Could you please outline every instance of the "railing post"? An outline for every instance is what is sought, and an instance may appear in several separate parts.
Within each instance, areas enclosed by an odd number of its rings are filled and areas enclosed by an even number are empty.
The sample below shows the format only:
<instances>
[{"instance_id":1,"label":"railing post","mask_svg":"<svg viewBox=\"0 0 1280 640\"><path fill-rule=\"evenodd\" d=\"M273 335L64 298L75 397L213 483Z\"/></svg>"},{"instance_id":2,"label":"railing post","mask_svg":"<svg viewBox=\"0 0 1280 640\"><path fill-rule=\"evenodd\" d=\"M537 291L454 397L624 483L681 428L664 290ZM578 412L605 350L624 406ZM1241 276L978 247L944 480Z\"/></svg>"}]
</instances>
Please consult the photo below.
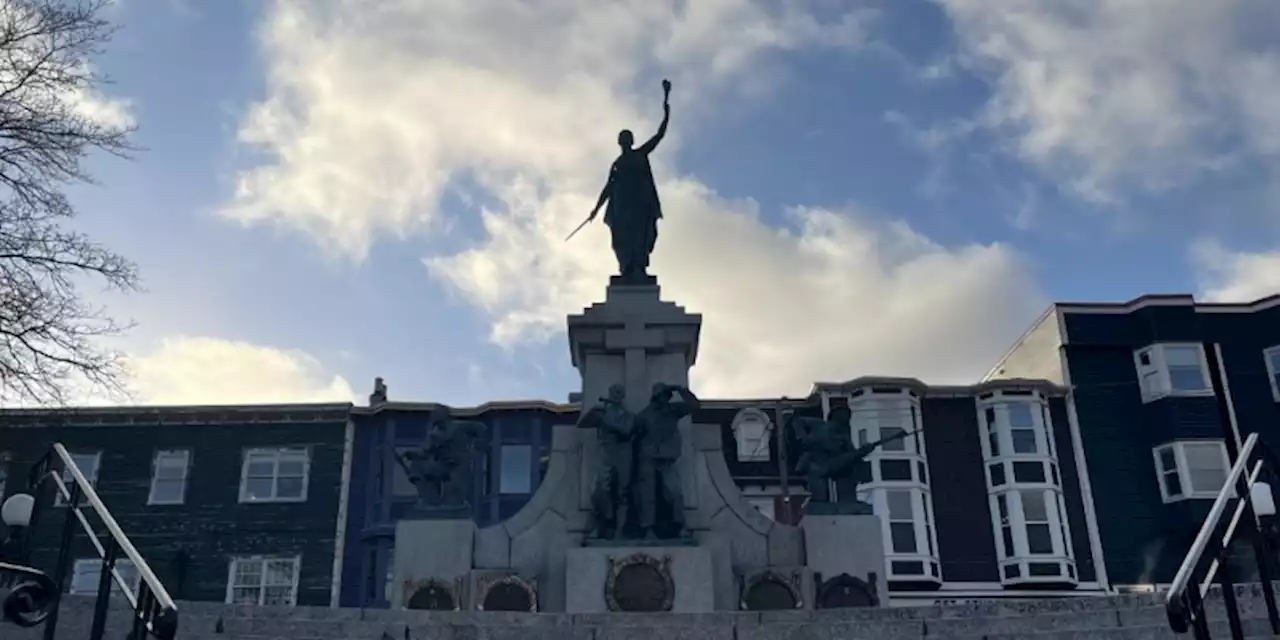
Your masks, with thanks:
<instances>
[{"instance_id":1,"label":"railing post","mask_svg":"<svg viewBox=\"0 0 1280 640\"><path fill-rule=\"evenodd\" d=\"M1187 608L1191 618L1193 634L1196 640L1210 640L1207 622L1204 615L1204 606L1198 582L1188 586L1184 593Z\"/></svg>"},{"instance_id":2,"label":"railing post","mask_svg":"<svg viewBox=\"0 0 1280 640\"><path fill-rule=\"evenodd\" d=\"M74 512L78 507L80 496L79 485L73 482L69 492L66 508L56 564L56 573L53 578L57 586L57 595L45 623L43 640L55 640L61 600L65 591L65 585L66 577L71 568L70 557L70 549L73 538L74 530L73 526L77 521ZM55 502L61 493L55 481Z\"/></svg>"},{"instance_id":3,"label":"railing post","mask_svg":"<svg viewBox=\"0 0 1280 640\"><path fill-rule=\"evenodd\" d=\"M1236 596L1234 588L1233 571L1230 562L1230 548L1229 543L1221 547L1218 570L1219 582L1225 609L1231 634L1233 640L1245 640Z\"/></svg>"},{"instance_id":4,"label":"railing post","mask_svg":"<svg viewBox=\"0 0 1280 640\"><path fill-rule=\"evenodd\" d=\"M102 556L101 567L89 640L101 640L104 633L108 612L111 592L114 582L112 571L114 570L118 547L114 539L108 536Z\"/></svg>"}]
</instances>

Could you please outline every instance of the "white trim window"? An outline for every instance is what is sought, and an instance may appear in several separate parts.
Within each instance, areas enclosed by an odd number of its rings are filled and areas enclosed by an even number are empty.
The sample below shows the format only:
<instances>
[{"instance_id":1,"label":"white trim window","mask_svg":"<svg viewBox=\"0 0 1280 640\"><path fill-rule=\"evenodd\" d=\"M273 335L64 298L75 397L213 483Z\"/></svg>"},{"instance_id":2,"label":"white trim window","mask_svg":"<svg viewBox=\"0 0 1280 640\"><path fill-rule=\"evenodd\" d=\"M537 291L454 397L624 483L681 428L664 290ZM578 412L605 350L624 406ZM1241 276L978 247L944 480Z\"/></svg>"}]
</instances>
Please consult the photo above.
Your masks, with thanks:
<instances>
[{"instance_id":1,"label":"white trim window","mask_svg":"<svg viewBox=\"0 0 1280 640\"><path fill-rule=\"evenodd\" d=\"M78 467L90 485L96 489L101 459L101 451L94 452L69 453L73 463ZM68 492L72 491L74 484L70 470L64 469L61 475L62 480ZM66 501L61 492L56 492L55 506L66 506ZM83 505L83 495L81 501Z\"/></svg>"},{"instance_id":2,"label":"white trim window","mask_svg":"<svg viewBox=\"0 0 1280 640\"><path fill-rule=\"evenodd\" d=\"M1049 399L1040 392L1017 389L1002 389L979 396L977 408L992 522L1003 584L1078 582L1055 447Z\"/></svg>"},{"instance_id":3,"label":"white trim window","mask_svg":"<svg viewBox=\"0 0 1280 640\"><path fill-rule=\"evenodd\" d=\"M919 398L909 390L889 387L873 387L853 391L849 402L852 436L858 447L910 431L915 434L878 447L866 459L871 464L872 481L860 487L860 498L870 502L880 517L885 548L887 578L891 580L940 582L942 578L938 554L924 438L919 430L921 410Z\"/></svg>"},{"instance_id":4,"label":"white trim window","mask_svg":"<svg viewBox=\"0 0 1280 640\"><path fill-rule=\"evenodd\" d=\"M1176 441L1153 448L1156 474L1162 500L1167 503L1191 499L1214 499L1221 491L1230 468L1229 460L1224 443L1220 440L1200 440L1196 441Z\"/></svg>"},{"instance_id":5,"label":"white trim window","mask_svg":"<svg viewBox=\"0 0 1280 640\"><path fill-rule=\"evenodd\" d=\"M6 495L6 487L9 471L10 457L10 453L0 451L0 503L2 503Z\"/></svg>"},{"instance_id":6,"label":"white trim window","mask_svg":"<svg viewBox=\"0 0 1280 640\"><path fill-rule=\"evenodd\" d=\"M153 461L153 471L147 505L182 505L185 500L185 492L190 460L190 450L162 450L157 452Z\"/></svg>"},{"instance_id":7,"label":"white trim window","mask_svg":"<svg viewBox=\"0 0 1280 640\"><path fill-rule=\"evenodd\" d=\"M309 450L303 447L249 449L244 452L239 502L246 503L306 502L309 479Z\"/></svg>"},{"instance_id":8,"label":"white trim window","mask_svg":"<svg viewBox=\"0 0 1280 640\"><path fill-rule=\"evenodd\" d=\"M230 561L226 594L226 603L231 604L270 606L295 606L299 584L300 557L274 557L252 556L234 558Z\"/></svg>"},{"instance_id":9,"label":"white trim window","mask_svg":"<svg viewBox=\"0 0 1280 640\"><path fill-rule=\"evenodd\" d=\"M738 462L757 462L770 460L769 436L771 432L771 420L763 411L753 408L747 408L738 412L732 422L731 428L736 442L737 458Z\"/></svg>"},{"instance_id":10,"label":"white trim window","mask_svg":"<svg viewBox=\"0 0 1280 640\"><path fill-rule=\"evenodd\" d=\"M1210 382L1207 362L1201 343L1158 343L1134 351L1134 358L1142 399L1144 403L1171 396L1201 396L1214 395Z\"/></svg>"},{"instance_id":11,"label":"white trim window","mask_svg":"<svg viewBox=\"0 0 1280 640\"><path fill-rule=\"evenodd\" d=\"M1263 353L1265 365L1267 371L1274 400L1280 403L1280 345L1266 348Z\"/></svg>"},{"instance_id":12,"label":"white trim window","mask_svg":"<svg viewBox=\"0 0 1280 640\"><path fill-rule=\"evenodd\" d=\"M90 559L79 559L74 562L68 589L69 594L93 594L97 593L103 565L102 559L92 558ZM117 559L115 563L115 570L122 580L128 584L131 591L136 595L140 582L140 574L129 559ZM113 581L112 588L112 595L120 593L119 588Z\"/></svg>"}]
</instances>

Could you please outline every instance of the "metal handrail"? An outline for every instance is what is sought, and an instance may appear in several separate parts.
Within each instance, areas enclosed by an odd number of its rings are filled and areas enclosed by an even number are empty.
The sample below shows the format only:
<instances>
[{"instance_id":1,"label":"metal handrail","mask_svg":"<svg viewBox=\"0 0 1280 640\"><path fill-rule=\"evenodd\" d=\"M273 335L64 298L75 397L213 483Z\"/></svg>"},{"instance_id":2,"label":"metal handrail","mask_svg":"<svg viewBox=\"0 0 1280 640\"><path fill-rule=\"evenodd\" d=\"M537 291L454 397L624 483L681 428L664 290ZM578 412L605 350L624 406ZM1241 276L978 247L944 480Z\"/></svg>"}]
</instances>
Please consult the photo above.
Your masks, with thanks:
<instances>
[{"instance_id":1,"label":"metal handrail","mask_svg":"<svg viewBox=\"0 0 1280 640\"><path fill-rule=\"evenodd\" d=\"M1229 472L1223 487L1214 502L1204 522L1173 580L1166 595L1166 604L1172 604L1175 599L1180 599L1185 591L1195 567L1199 562L1220 520L1235 487L1247 466L1249 458L1260 438L1256 432L1249 435L1241 448L1236 461Z\"/></svg>"},{"instance_id":2,"label":"metal handrail","mask_svg":"<svg viewBox=\"0 0 1280 640\"><path fill-rule=\"evenodd\" d=\"M62 444L54 443L53 449L72 476L82 495L101 520L111 537L135 568L160 607L165 609L176 610L176 605L167 590L109 512L92 485L85 477ZM76 513L84 527L89 530L90 538L101 555L104 551L88 523L77 508ZM72 496L59 477L55 475L54 478L59 491L68 499ZM136 605L136 600L131 598L131 604Z\"/></svg>"},{"instance_id":3,"label":"metal handrail","mask_svg":"<svg viewBox=\"0 0 1280 640\"><path fill-rule=\"evenodd\" d=\"M1216 578L1220 587L1232 638L1243 638L1244 634L1229 557L1240 526L1250 536L1262 586L1262 592L1273 632L1280 634L1280 617L1271 583L1273 570L1270 545L1261 533L1253 505L1253 490L1265 469L1272 468L1280 469L1280 461L1261 439L1256 431L1245 439L1223 484L1165 595L1166 612L1171 629L1179 634L1192 630L1198 640L1209 639L1209 629L1205 615L1205 599ZM1256 452L1257 462L1250 464ZM1197 572L1202 570L1204 575L1197 578ZM1234 508L1227 512L1234 499Z\"/></svg>"}]
</instances>

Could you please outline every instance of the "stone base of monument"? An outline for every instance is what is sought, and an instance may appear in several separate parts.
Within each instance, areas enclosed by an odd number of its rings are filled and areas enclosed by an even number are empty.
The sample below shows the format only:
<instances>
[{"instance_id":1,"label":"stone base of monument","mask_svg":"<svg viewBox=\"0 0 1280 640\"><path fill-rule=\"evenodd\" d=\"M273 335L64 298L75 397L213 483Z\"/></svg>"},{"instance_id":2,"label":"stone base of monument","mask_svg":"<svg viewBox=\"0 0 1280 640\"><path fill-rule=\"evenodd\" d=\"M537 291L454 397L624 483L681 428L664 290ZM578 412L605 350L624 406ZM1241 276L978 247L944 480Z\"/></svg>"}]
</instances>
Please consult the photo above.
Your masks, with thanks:
<instances>
[{"instance_id":1,"label":"stone base of monument","mask_svg":"<svg viewBox=\"0 0 1280 640\"><path fill-rule=\"evenodd\" d=\"M566 613L645 612L705 613L715 611L715 597L712 555L707 548L695 546L600 546L568 549L566 555Z\"/></svg>"},{"instance_id":2,"label":"stone base of monument","mask_svg":"<svg viewBox=\"0 0 1280 640\"><path fill-rule=\"evenodd\" d=\"M388 598L394 609L460 610L467 609L476 525L470 519L403 519L396 525L394 563L392 569L393 580Z\"/></svg>"},{"instance_id":3,"label":"stone base of monument","mask_svg":"<svg viewBox=\"0 0 1280 640\"><path fill-rule=\"evenodd\" d=\"M812 608L839 608L863 606L879 606L887 603L887 582L885 578L885 552L880 517L872 514L824 514L806 513L800 524L804 534L807 567L814 573L815 581Z\"/></svg>"}]
</instances>

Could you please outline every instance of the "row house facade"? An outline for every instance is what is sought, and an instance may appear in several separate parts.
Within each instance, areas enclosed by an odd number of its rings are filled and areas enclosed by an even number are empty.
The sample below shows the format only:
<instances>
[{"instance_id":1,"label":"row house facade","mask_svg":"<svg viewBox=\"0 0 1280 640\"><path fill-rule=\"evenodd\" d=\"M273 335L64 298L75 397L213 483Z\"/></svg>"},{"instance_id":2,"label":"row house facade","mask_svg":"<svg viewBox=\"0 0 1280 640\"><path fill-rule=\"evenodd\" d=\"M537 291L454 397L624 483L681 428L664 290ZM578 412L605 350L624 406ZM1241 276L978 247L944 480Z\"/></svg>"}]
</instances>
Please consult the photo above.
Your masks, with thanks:
<instances>
[{"instance_id":1,"label":"row house facade","mask_svg":"<svg viewBox=\"0 0 1280 640\"><path fill-rule=\"evenodd\" d=\"M1169 584L1224 482L1232 457L1245 437L1256 431L1267 446L1280 446L1280 295L1240 304L1200 304L1188 295L1146 296L1121 304L1060 303L1053 305L987 375L987 380L1024 377L1045 378L1068 389L1067 417L1071 430L1079 435L1079 454L1084 461L1085 492L1093 506L1090 526L1097 528L1107 580L1118 589L1156 589Z\"/></svg>"},{"instance_id":2,"label":"row house facade","mask_svg":"<svg viewBox=\"0 0 1280 640\"><path fill-rule=\"evenodd\" d=\"M350 403L204 407L129 407L96 409L0 411L0 497L26 490L27 471L61 442L119 524L175 598L243 603L328 606L337 590L335 549L343 533L338 525L344 487L343 471L348 449ZM34 523L33 566L53 570L67 505L60 500L39 509ZM101 565L88 537L77 525L72 545L72 563L64 582L71 593L96 593ZM139 580L126 559L117 566L124 579ZM90 524L100 531L102 526L91 516Z\"/></svg>"}]
</instances>

